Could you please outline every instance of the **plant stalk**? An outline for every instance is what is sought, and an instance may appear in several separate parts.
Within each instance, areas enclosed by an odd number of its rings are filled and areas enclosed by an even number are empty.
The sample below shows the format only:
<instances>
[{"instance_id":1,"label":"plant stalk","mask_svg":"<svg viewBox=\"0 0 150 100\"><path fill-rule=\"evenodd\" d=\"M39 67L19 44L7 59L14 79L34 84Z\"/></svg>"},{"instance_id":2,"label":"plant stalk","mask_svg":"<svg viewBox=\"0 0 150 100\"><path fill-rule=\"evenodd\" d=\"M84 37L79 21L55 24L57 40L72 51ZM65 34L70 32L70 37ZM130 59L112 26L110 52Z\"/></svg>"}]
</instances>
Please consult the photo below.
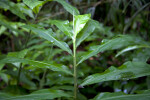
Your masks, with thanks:
<instances>
[{"instance_id":1,"label":"plant stalk","mask_svg":"<svg viewBox=\"0 0 150 100\"><path fill-rule=\"evenodd\" d=\"M17 81L17 85L19 86L20 81L20 77L22 69L22 64L21 62L19 68L18 72Z\"/></svg>"},{"instance_id":2,"label":"plant stalk","mask_svg":"<svg viewBox=\"0 0 150 100\"><path fill-rule=\"evenodd\" d=\"M22 70L22 66L23 68L22 64L22 62L19 67L17 79L17 84L19 87L20 77ZM27 42L28 44L30 37L31 31L31 29L27 35L27 37L24 48L22 49L26 49L27 47ZM36 14L34 19L33 20L32 24L33 23L34 23L38 15L39 14ZM28 20L27 23L29 23Z\"/></svg>"},{"instance_id":3,"label":"plant stalk","mask_svg":"<svg viewBox=\"0 0 150 100\"><path fill-rule=\"evenodd\" d=\"M44 85L46 74L47 70L46 68L43 74L42 79L41 78L39 89L42 89Z\"/></svg>"},{"instance_id":4,"label":"plant stalk","mask_svg":"<svg viewBox=\"0 0 150 100\"><path fill-rule=\"evenodd\" d=\"M74 100L77 100L77 70L76 57L76 40L74 38L73 43L73 60L74 74Z\"/></svg>"}]
</instances>

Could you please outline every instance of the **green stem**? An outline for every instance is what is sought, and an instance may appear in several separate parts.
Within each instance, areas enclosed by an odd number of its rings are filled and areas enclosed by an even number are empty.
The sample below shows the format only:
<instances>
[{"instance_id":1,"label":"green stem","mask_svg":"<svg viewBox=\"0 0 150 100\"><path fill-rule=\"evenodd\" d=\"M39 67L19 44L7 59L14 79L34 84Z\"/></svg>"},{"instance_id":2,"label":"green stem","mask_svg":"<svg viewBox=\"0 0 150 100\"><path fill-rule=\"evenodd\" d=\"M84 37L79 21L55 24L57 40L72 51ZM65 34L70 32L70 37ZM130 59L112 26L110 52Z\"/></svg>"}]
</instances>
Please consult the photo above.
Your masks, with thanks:
<instances>
[{"instance_id":1,"label":"green stem","mask_svg":"<svg viewBox=\"0 0 150 100\"><path fill-rule=\"evenodd\" d=\"M74 38L73 43L73 57L74 71L74 100L77 100L77 71L76 58L76 40Z\"/></svg>"},{"instance_id":2,"label":"green stem","mask_svg":"<svg viewBox=\"0 0 150 100\"><path fill-rule=\"evenodd\" d=\"M47 69L45 69L45 70L42 77L41 82L40 80L40 85L39 89L42 89L44 85L46 73L47 71Z\"/></svg>"},{"instance_id":3,"label":"green stem","mask_svg":"<svg viewBox=\"0 0 150 100\"><path fill-rule=\"evenodd\" d=\"M78 89L77 84L77 70L76 57L76 36L74 28L74 11L73 14L73 34L74 34L72 39L73 41L73 60L74 74L74 100L77 100L77 93Z\"/></svg>"},{"instance_id":4,"label":"green stem","mask_svg":"<svg viewBox=\"0 0 150 100\"><path fill-rule=\"evenodd\" d=\"M22 63L20 63L18 74L17 79L17 85L19 85L21 72L22 72L22 66L23 68ZM30 30L28 35L27 36L27 37L24 48L25 50L27 48L27 44L29 41L30 36L31 32L31 30ZM33 20L32 24L33 23L34 23L38 15L39 14L36 14L34 19ZM28 20L27 23L29 23Z\"/></svg>"},{"instance_id":5,"label":"green stem","mask_svg":"<svg viewBox=\"0 0 150 100\"><path fill-rule=\"evenodd\" d=\"M20 82L20 77L22 69L22 63L20 63L19 69L18 72L17 83L18 87Z\"/></svg>"},{"instance_id":6,"label":"green stem","mask_svg":"<svg viewBox=\"0 0 150 100\"><path fill-rule=\"evenodd\" d=\"M43 74L42 78L40 82L39 89L42 89L44 85L45 82L46 72L49 70L47 69L46 68ZM51 54L53 49L53 45L55 44L52 44L50 51L49 55L50 53ZM52 60L49 58L52 56L49 56L48 59L48 60Z\"/></svg>"}]
</instances>

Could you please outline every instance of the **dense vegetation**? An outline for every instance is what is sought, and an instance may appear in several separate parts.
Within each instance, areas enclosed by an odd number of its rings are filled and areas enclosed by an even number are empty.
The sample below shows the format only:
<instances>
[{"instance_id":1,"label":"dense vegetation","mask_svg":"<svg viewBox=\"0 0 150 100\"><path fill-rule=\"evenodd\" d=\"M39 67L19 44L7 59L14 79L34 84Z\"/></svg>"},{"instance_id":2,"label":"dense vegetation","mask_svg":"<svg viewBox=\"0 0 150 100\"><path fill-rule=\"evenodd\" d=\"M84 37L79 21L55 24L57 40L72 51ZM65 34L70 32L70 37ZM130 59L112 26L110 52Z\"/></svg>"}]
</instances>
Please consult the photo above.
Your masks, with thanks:
<instances>
[{"instance_id":1,"label":"dense vegetation","mask_svg":"<svg viewBox=\"0 0 150 100\"><path fill-rule=\"evenodd\" d=\"M150 0L64 0L0 0L0 100L90 100L146 100L150 100L150 24Z\"/></svg>"}]
</instances>

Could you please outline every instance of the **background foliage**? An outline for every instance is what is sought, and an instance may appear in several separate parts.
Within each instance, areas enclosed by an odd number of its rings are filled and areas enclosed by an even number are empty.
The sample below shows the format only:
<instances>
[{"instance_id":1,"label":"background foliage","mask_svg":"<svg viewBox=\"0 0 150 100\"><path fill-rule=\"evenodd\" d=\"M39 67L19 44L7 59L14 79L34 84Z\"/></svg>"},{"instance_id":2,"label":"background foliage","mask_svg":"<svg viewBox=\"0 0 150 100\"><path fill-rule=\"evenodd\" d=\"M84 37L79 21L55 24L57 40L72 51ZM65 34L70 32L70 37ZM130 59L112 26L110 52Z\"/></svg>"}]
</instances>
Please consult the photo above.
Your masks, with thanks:
<instances>
[{"instance_id":1,"label":"background foliage","mask_svg":"<svg viewBox=\"0 0 150 100\"><path fill-rule=\"evenodd\" d=\"M74 83L72 75L73 71L73 59L71 55L73 48L71 38L73 14L75 15L79 15L79 10L81 15L91 13L91 18L86 24L82 30L78 30L77 34L77 59L78 65L77 69L78 81L78 100L86 100L90 99L95 100L131 100L135 99L140 100L149 100L150 98L150 56L150 26L150 4L149 0L64 0L0 0L0 99L5 100L32 100L50 99L63 100L72 100L73 92L73 83ZM78 20L82 21L80 17ZM76 27L78 27L77 23Z\"/></svg>"}]
</instances>

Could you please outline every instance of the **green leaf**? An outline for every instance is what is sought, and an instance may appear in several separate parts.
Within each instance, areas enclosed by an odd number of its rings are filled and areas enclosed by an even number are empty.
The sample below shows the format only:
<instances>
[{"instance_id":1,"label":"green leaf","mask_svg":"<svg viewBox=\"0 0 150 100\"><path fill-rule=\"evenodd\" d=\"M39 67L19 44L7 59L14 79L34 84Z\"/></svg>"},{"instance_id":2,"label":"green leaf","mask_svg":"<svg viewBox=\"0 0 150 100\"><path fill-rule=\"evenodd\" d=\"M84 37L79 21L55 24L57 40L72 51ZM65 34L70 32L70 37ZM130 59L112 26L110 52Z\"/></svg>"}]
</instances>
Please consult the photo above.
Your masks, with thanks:
<instances>
[{"instance_id":1,"label":"green leaf","mask_svg":"<svg viewBox=\"0 0 150 100\"><path fill-rule=\"evenodd\" d=\"M14 5L9 7L11 8L9 10L14 14L25 20L26 20L26 18L22 11L20 9L18 5Z\"/></svg>"},{"instance_id":2,"label":"green leaf","mask_svg":"<svg viewBox=\"0 0 150 100\"><path fill-rule=\"evenodd\" d=\"M19 3L16 5L20 8L21 12L29 16L34 19L34 15L31 9L27 7L26 6L24 3Z\"/></svg>"},{"instance_id":3,"label":"green leaf","mask_svg":"<svg viewBox=\"0 0 150 100\"><path fill-rule=\"evenodd\" d=\"M145 49L136 50L131 56L133 58L132 61L136 61L139 62L137 61L147 62L149 60L150 56L149 50L150 52L149 48L145 48Z\"/></svg>"},{"instance_id":4,"label":"green leaf","mask_svg":"<svg viewBox=\"0 0 150 100\"><path fill-rule=\"evenodd\" d=\"M95 28L99 27L99 23L98 22L93 20L89 20L88 22L83 29L78 35L77 40L77 45L75 46L79 46L81 42L85 40L95 29Z\"/></svg>"},{"instance_id":5,"label":"green leaf","mask_svg":"<svg viewBox=\"0 0 150 100\"><path fill-rule=\"evenodd\" d=\"M32 8L32 10L35 14L39 13L40 9L41 5L42 6L49 1L51 0L42 1L36 0L23 0L24 4L26 4L31 10Z\"/></svg>"},{"instance_id":6,"label":"green leaf","mask_svg":"<svg viewBox=\"0 0 150 100\"><path fill-rule=\"evenodd\" d=\"M3 69L4 65L5 64L0 64L0 71Z\"/></svg>"},{"instance_id":7,"label":"green leaf","mask_svg":"<svg viewBox=\"0 0 150 100\"><path fill-rule=\"evenodd\" d=\"M26 17L25 16L20 9L18 5L8 0L1 0L0 3L0 8L7 9L11 11L12 13L16 15L22 19L26 20Z\"/></svg>"},{"instance_id":8,"label":"green leaf","mask_svg":"<svg viewBox=\"0 0 150 100\"><path fill-rule=\"evenodd\" d=\"M117 57L122 54L128 51L141 48L150 48L150 46L146 45L136 45L134 46L130 46L124 49L117 53L118 54L114 57Z\"/></svg>"},{"instance_id":9,"label":"green leaf","mask_svg":"<svg viewBox=\"0 0 150 100\"><path fill-rule=\"evenodd\" d=\"M89 51L81 57L81 60L77 63L79 64L85 60L95 55L100 52L103 52L107 50L112 50L121 48L129 45L130 44L134 44L140 42L138 41L140 40L136 41L135 40L136 37L128 35L122 35L116 38L110 39L112 40L106 40L108 41L103 40L101 45L97 46L94 47L94 49L93 47L91 51Z\"/></svg>"},{"instance_id":10,"label":"green leaf","mask_svg":"<svg viewBox=\"0 0 150 100\"><path fill-rule=\"evenodd\" d=\"M1 26L0 29L0 35L1 35L5 32L7 28L3 26Z\"/></svg>"},{"instance_id":11,"label":"green leaf","mask_svg":"<svg viewBox=\"0 0 150 100\"><path fill-rule=\"evenodd\" d=\"M123 65L118 68L112 66L105 71L106 72L94 74L87 77L81 85L82 86L83 86L87 85L101 82L105 81L118 80L126 80L140 77L150 75L150 65L146 63L142 62L130 62L130 61L123 64Z\"/></svg>"},{"instance_id":12,"label":"green leaf","mask_svg":"<svg viewBox=\"0 0 150 100\"><path fill-rule=\"evenodd\" d=\"M22 50L18 52L9 52L7 56L10 57L11 57L24 58L28 51L28 49L23 49L25 50Z\"/></svg>"},{"instance_id":13,"label":"green leaf","mask_svg":"<svg viewBox=\"0 0 150 100\"><path fill-rule=\"evenodd\" d=\"M146 92L139 94L126 94L121 92L111 93L107 92L98 94L94 99L90 99L93 100L150 100L150 90L147 90Z\"/></svg>"},{"instance_id":14,"label":"green leaf","mask_svg":"<svg viewBox=\"0 0 150 100\"><path fill-rule=\"evenodd\" d=\"M4 82L8 84L10 76L0 71L0 77Z\"/></svg>"},{"instance_id":15,"label":"green leaf","mask_svg":"<svg viewBox=\"0 0 150 100\"><path fill-rule=\"evenodd\" d=\"M9 22L2 18L0 18L1 22L0 20L0 25L2 25L11 30L12 31L16 32L22 35L25 34L21 31L16 29L11 26L11 22Z\"/></svg>"},{"instance_id":16,"label":"green leaf","mask_svg":"<svg viewBox=\"0 0 150 100\"><path fill-rule=\"evenodd\" d=\"M10 57L23 58L24 58L28 51L29 50L25 49L19 52L9 52L7 56ZM19 68L20 67L20 63L14 63L12 64Z\"/></svg>"},{"instance_id":17,"label":"green leaf","mask_svg":"<svg viewBox=\"0 0 150 100\"><path fill-rule=\"evenodd\" d=\"M43 90L39 90L32 93L28 95L13 96L9 95L11 94L3 93L1 91L0 95L0 99L3 100L40 100L53 99L63 97L70 97L72 96L60 90L45 89L41 89Z\"/></svg>"},{"instance_id":18,"label":"green leaf","mask_svg":"<svg viewBox=\"0 0 150 100\"><path fill-rule=\"evenodd\" d=\"M73 36L72 30L73 32L72 27L69 26L69 21L64 21L54 20L50 20L50 23L55 25L63 32L68 36L72 38Z\"/></svg>"},{"instance_id":19,"label":"green leaf","mask_svg":"<svg viewBox=\"0 0 150 100\"><path fill-rule=\"evenodd\" d=\"M72 74L66 66L60 64L50 63L40 61L36 61L27 59L23 59L12 57L6 57L0 60L0 64L11 63L23 63L31 65L33 68L45 68L49 69L53 71L59 71L64 72L68 74L72 75Z\"/></svg>"},{"instance_id":20,"label":"green leaf","mask_svg":"<svg viewBox=\"0 0 150 100\"><path fill-rule=\"evenodd\" d=\"M10 1L6 0L1 0L0 3L0 8L7 9L9 9L9 5Z\"/></svg>"},{"instance_id":21,"label":"green leaf","mask_svg":"<svg viewBox=\"0 0 150 100\"><path fill-rule=\"evenodd\" d=\"M23 0L24 3L33 10L36 6L40 5L44 2L43 1L35 0Z\"/></svg>"},{"instance_id":22,"label":"green leaf","mask_svg":"<svg viewBox=\"0 0 150 100\"><path fill-rule=\"evenodd\" d=\"M73 15L74 14L75 15L79 15L79 11L74 7L67 3L63 0L53 0L56 1L62 5L69 13Z\"/></svg>"},{"instance_id":23,"label":"green leaf","mask_svg":"<svg viewBox=\"0 0 150 100\"><path fill-rule=\"evenodd\" d=\"M25 25L27 26L22 26L31 30L35 33L36 33L41 37L53 43L62 49L66 51L71 54L72 54L72 52L68 45L67 44L67 43L60 41L59 41L56 39L51 35L53 32L52 30L46 30L33 27L33 25Z\"/></svg>"},{"instance_id":24,"label":"green leaf","mask_svg":"<svg viewBox=\"0 0 150 100\"><path fill-rule=\"evenodd\" d=\"M44 1L34 0L23 0L24 3L28 6L36 13L40 12L39 11L39 7L45 4L46 2L51 1L56 1L62 5L67 11L73 15L74 12L75 15L79 15L79 11L74 7L67 3L63 0L48 0Z\"/></svg>"},{"instance_id":25,"label":"green leaf","mask_svg":"<svg viewBox=\"0 0 150 100\"><path fill-rule=\"evenodd\" d=\"M90 14L86 14L84 15L75 15L74 18L74 23L73 21L74 25L73 28L74 26L74 37L76 37L79 32L83 29L86 24L90 19L91 15Z\"/></svg>"}]
</instances>

